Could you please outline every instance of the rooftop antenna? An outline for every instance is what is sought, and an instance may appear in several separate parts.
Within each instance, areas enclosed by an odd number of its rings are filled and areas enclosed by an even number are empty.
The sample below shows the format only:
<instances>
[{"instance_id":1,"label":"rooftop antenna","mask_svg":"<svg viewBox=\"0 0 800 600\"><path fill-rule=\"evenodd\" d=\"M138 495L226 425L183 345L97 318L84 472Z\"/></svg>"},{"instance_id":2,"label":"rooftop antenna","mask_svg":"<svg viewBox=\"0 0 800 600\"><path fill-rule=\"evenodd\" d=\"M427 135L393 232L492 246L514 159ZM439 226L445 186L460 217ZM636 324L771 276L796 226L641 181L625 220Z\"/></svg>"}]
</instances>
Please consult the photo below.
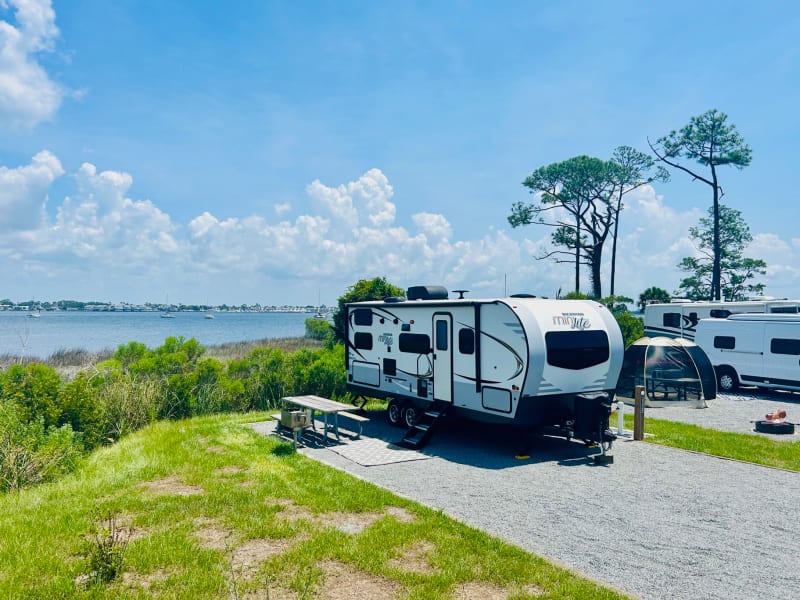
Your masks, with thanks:
<instances>
[{"instance_id":1,"label":"rooftop antenna","mask_svg":"<svg viewBox=\"0 0 800 600\"><path fill-rule=\"evenodd\" d=\"M507 296L507 275L508 274L504 273L504 296Z\"/></svg>"}]
</instances>

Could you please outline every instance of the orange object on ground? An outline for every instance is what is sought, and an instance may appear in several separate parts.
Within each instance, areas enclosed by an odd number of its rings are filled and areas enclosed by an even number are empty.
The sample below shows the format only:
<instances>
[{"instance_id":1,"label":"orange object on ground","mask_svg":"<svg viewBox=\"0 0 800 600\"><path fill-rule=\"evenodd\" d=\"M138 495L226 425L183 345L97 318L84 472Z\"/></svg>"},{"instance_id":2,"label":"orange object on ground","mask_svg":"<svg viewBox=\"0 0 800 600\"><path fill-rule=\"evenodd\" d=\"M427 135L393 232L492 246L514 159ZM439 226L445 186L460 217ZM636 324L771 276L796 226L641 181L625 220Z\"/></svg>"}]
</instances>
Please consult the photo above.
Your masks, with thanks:
<instances>
[{"instance_id":1,"label":"orange object on ground","mask_svg":"<svg viewBox=\"0 0 800 600\"><path fill-rule=\"evenodd\" d=\"M766 420L770 421L774 421L778 420L785 419L787 415L786 410L782 409L778 409L766 415Z\"/></svg>"}]
</instances>

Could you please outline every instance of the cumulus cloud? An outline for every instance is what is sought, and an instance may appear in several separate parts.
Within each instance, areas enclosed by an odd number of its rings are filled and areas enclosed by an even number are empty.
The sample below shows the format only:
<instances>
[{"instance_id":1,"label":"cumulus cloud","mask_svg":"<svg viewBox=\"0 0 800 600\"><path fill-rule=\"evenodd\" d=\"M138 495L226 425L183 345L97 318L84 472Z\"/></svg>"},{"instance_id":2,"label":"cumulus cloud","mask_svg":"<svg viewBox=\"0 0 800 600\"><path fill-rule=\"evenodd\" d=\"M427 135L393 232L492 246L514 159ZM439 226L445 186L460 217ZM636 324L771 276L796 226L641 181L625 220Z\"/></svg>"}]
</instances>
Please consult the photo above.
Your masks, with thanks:
<instances>
[{"instance_id":1,"label":"cumulus cloud","mask_svg":"<svg viewBox=\"0 0 800 600\"><path fill-rule=\"evenodd\" d=\"M445 216L428 211L410 215L411 228L396 225L392 188L382 171L374 168L355 180L331 187L315 180L306 190L319 209L315 214L303 214L290 218L259 216L220 218L207 210L184 225L177 224L150 199L132 199L133 177L124 171L101 170L86 162L71 176L76 191L45 213L48 188L64 171L55 155L44 151L17 169L0 169L0 201L4 220L0 226L0 274L12 281L20 272L37 281L47 279L65 289L79 281L87 288L79 297L95 299L97 286L106 286L127 300L151 300L165 288L191 302L223 290L239 302L245 288L259 300L294 302L297 289L306 286L306 294L315 297L323 285L337 294L359 279L383 275L399 286L427 283L443 284L450 289L470 289L472 298L523 292L549 297L573 289L574 266L536 259L550 249L550 228L537 225L507 232L490 228L477 239L461 239ZM703 215L699 208L681 212L670 207L650 186L631 194L621 222L615 293L634 297L651 284L673 291L683 275L676 267L681 258L695 252L687 231ZM783 240L771 234L756 234L749 254L769 262L768 294L785 295L772 285L797 280L800 240ZM607 247L604 281L607 294L610 242ZM582 290L588 290L588 269L583 268ZM70 292L53 292L63 298Z\"/></svg>"},{"instance_id":2,"label":"cumulus cloud","mask_svg":"<svg viewBox=\"0 0 800 600\"><path fill-rule=\"evenodd\" d=\"M9 232L33 229L40 226L45 216L45 207L48 191L54 180L63 175L64 171L58 158L48 151L41 151L33 157L31 164L13 169L0 166L0 232Z\"/></svg>"},{"instance_id":3,"label":"cumulus cloud","mask_svg":"<svg viewBox=\"0 0 800 600\"><path fill-rule=\"evenodd\" d=\"M59 110L65 90L51 79L45 70L37 61L38 53L51 50L59 32L55 24L55 13L49 0L5 0L0 3L0 9L12 8L17 26L6 20L0 20L0 121L16 126L30 127L53 116Z\"/></svg>"}]
</instances>

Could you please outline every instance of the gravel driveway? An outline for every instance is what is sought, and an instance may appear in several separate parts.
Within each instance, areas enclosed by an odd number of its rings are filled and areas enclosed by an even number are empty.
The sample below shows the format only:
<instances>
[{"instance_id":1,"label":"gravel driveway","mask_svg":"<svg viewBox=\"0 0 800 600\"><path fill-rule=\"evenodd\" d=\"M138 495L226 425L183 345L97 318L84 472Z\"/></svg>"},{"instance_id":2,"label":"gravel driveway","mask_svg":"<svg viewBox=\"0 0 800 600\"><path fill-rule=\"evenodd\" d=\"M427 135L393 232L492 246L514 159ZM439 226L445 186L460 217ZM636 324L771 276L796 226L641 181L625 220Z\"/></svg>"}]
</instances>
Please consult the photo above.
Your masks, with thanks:
<instances>
[{"instance_id":1,"label":"gravel driveway","mask_svg":"<svg viewBox=\"0 0 800 600\"><path fill-rule=\"evenodd\" d=\"M596 450L586 450L582 444L548 437L536 443L528 460L516 460L503 431L483 428L476 424L455 421L442 425L423 452L428 459L365 467L326 448L308 447L302 453L428 506L442 510L450 516L631 595L647 599L727 599L800 598L800 474L701 455L640 442L618 441L613 447L614 465L594 466L589 458ZM364 436L395 442L403 432L385 425L379 412L364 428ZM652 409L652 416L665 419L669 409ZM252 425L263 433L271 430L272 422ZM706 409L691 409L695 413L713 414ZM800 404L795 404L791 413L800 414ZM766 411L759 407L755 418Z\"/></svg>"}]
</instances>

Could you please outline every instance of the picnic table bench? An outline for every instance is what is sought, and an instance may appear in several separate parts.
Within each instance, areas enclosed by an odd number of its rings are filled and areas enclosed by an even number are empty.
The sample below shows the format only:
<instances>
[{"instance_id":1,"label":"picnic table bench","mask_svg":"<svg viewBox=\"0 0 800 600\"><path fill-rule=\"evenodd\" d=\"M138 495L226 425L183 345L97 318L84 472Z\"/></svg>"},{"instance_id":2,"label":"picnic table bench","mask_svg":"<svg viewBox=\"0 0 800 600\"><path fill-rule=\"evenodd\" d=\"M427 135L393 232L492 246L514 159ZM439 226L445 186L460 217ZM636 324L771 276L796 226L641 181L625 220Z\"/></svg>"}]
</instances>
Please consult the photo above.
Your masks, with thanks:
<instances>
[{"instance_id":1,"label":"picnic table bench","mask_svg":"<svg viewBox=\"0 0 800 600\"><path fill-rule=\"evenodd\" d=\"M358 432L353 439L360 437L363 423L369 421L368 417L349 412L352 406L336 401L314 395L305 395L301 396L289 396L282 398L285 404L302 408L310 413L310 420L312 428L316 431L314 420L316 413L322 414L324 423L323 434L324 439L328 440L328 433L332 431L338 442L340 439L338 417L342 416L355 422L358 426ZM329 415L332 415L332 422L329 422Z\"/></svg>"}]
</instances>

